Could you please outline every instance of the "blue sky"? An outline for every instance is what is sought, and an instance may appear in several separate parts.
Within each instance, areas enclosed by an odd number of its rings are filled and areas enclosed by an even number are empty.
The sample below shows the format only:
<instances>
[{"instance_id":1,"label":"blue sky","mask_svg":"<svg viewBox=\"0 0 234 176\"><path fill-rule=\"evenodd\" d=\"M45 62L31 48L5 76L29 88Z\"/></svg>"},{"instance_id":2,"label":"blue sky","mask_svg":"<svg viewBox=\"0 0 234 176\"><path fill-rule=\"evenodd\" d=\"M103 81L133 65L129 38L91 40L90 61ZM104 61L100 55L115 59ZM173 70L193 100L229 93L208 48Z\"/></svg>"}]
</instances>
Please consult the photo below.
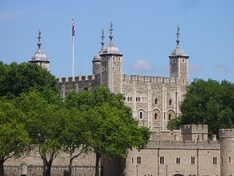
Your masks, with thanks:
<instances>
[{"instance_id":1,"label":"blue sky","mask_svg":"<svg viewBox=\"0 0 234 176\"><path fill-rule=\"evenodd\" d=\"M72 75L72 51L71 28L72 18L75 18L75 75L88 75L92 74L92 62L93 56L101 49L101 30L104 29L105 33L105 47L109 42L109 35L110 21L113 21L113 42L123 54L123 73L128 74L169 77L168 67L169 61L168 57L176 46L176 29L179 24L180 28L180 46L189 56L189 76L190 82L195 78L209 79L208 78L220 81L224 79L234 83L234 0L228 0L121 0L51 0L30 1L26 0L0 0L0 58L4 63L19 62L27 62L37 50L37 41L38 29L40 29L42 34L42 50L50 61L50 71L57 77L64 77Z\"/></svg>"}]
</instances>

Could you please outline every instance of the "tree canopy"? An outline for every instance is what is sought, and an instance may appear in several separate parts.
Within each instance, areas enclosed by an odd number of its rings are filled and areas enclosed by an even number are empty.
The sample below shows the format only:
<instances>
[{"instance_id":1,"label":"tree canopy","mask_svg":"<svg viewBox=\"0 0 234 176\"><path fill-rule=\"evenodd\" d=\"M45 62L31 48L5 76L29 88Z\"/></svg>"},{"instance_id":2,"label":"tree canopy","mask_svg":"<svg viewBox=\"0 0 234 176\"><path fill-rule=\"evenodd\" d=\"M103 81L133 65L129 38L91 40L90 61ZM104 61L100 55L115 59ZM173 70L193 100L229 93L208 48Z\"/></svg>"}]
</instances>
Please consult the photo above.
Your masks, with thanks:
<instances>
[{"instance_id":1,"label":"tree canopy","mask_svg":"<svg viewBox=\"0 0 234 176\"><path fill-rule=\"evenodd\" d=\"M40 92L46 92L50 89L50 92L58 92L57 87L57 83L55 77L49 72L45 69L35 64L31 63L24 63L18 64L14 62L8 65L3 63L4 62L0 62L0 96L4 96L9 95L18 96L23 92L25 93L31 91L29 90L35 89Z\"/></svg>"},{"instance_id":2,"label":"tree canopy","mask_svg":"<svg viewBox=\"0 0 234 176\"><path fill-rule=\"evenodd\" d=\"M30 140L28 132L25 127L24 121L26 120L26 116L24 112L17 108L11 100L3 99L5 98L0 98L0 175L4 175L3 165L6 160L12 157L18 157L25 151L26 151L27 147L30 143Z\"/></svg>"},{"instance_id":3,"label":"tree canopy","mask_svg":"<svg viewBox=\"0 0 234 176\"><path fill-rule=\"evenodd\" d=\"M97 86L92 89L91 90L77 93L73 92L68 95L65 100L67 106L77 108L81 111L81 114L84 118L87 132L86 133L85 144L90 147L96 155L96 172L95 176L99 176L99 160L102 154L108 154L110 158L116 156L123 157L126 155L128 149L130 149L134 147L138 148L142 148L146 145L149 138L149 132L148 128L144 127L139 127L137 122L132 117L131 109L124 105L124 96L121 94L116 94L112 93L109 89L105 87L101 87Z\"/></svg>"},{"instance_id":4,"label":"tree canopy","mask_svg":"<svg viewBox=\"0 0 234 176\"><path fill-rule=\"evenodd\" d=\"M234 127L234 84L224 80L220 82L210 79L207 81L200 79L195 79L190 85L187 89L187 92L183 101L180 108L182 112L180 125L187 124L207 124L209 127L209 134L218 134L218 130L221 128L229 128Z\"/></svg>"}]
</instances>

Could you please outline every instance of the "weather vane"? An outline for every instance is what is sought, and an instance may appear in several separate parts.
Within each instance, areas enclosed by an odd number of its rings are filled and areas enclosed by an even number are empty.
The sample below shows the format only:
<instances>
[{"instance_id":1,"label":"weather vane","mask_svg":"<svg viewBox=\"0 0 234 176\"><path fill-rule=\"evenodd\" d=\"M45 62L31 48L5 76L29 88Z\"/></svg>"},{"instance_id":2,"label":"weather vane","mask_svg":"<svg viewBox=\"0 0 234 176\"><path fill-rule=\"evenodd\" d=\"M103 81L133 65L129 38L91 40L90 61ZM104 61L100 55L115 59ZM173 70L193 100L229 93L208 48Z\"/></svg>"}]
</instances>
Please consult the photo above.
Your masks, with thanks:
<instances>
[{"instance_id":1,"label":"weather vane","mask_svg":"<svg viewBox=\"0 0 234 176\"><path fill-rule=\"evenodd\" d=\"M109 28L110 33L110 37L109 35L110 41L111 41L113 37L112 33L113 29L113 24L111 20L110 25L110 30Z\"/></svg>"},{"instance_id":2,"label":"weather vane","mask_svg":"<svg viewBox=\"0 0 234 176\"><path fill-rule=\"evenodd\" d=\"M180 32L180 28L181 27L177 26L177 31L176 36L177 34L177 41L176 39L177 44L178 46L180 41L179 38Z\"/></svg>"},{"instance_id":3,"label":"weather vane","mask_svg":"<svg viewBox=\"0 0 234 176\"><path fill-rule=\"evenodd\" d=\"M104 29L102 29L102 37L101 35L102 42L101 43L103 48L104 42Z\"/></svg>"}]
</instances>

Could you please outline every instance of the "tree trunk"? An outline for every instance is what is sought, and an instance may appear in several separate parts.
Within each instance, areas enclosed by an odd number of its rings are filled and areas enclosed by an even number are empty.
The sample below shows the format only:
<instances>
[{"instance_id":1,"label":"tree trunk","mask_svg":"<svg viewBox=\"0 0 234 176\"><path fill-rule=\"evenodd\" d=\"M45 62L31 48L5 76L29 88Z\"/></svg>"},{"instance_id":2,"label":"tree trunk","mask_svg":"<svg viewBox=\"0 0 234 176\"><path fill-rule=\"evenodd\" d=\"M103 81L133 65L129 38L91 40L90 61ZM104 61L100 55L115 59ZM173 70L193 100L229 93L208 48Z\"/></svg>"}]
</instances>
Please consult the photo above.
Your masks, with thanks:
<instances>
[{"instance_id":1,"label":"tree trunk","mask_svg":"<svg viewBox=\"0 0 234 176\"><path fill-rule=\"evenodd\" d=\"M4 170L3 166L4 160L0 160L0 176L4 176Z\"/></svg>"},{"instance_id":2,"label":"tree trunk","mask_svg":"<svg viewBox=\"0 0 234 176\"><path fill-rule=\"evenodd\" d=\"M44 164L44 167L43 176L51 176L51 163L48 162Z\"/></svg>"},{"instance_id":3,"label":"tree trunk","mask_svg":"<svg viewBox=\"0 0 234 176\"><path fill-rule=\"evenodd\" d=\"M70 155L69 169L69 176L73 175L72 174L72 165L73 159Z\"/></svg>"},{"instance_id":4,"label":"tree trunk","mask_svg":"<svg viewBox=\"0 0 234 176\"><path fill-rule=\"evenodd\" d=\"M99 162L101 155L102 154L96 153L96 157L95 170L95 176L99 176Z\"/></svg>"}]
</instances>

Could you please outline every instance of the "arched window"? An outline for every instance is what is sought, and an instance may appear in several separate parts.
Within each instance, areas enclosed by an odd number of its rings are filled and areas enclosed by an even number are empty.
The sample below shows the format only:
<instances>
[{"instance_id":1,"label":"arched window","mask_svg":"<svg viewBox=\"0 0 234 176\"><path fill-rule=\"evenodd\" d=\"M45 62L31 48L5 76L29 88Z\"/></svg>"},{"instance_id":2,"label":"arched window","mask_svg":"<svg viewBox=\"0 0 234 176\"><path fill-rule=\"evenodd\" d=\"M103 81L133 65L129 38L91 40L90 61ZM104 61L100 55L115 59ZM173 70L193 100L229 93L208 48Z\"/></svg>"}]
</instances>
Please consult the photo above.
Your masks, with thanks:
<instances>
[{"instance_id":1,"label":"arched window","mask_svg":"<svg viewBox=\"0 0 234 176\"><path fill-rule=\"evenodd\" d=\"M156 112L154 115L154 120L158 120L157 119L158 114Z\"/></svg>"},{"instance_id":2,"label":"arched window","mask_svg":"<svg viewBox=\"0 0 234 176\"><path fill-rule=\"evenodd\" d=\"M138 115L140 115L139 118L142 119L143 119L143 112L139 112L141 113Z\"/></svg>"},{"instance_id":3,"label":"arched window","mask_svg":"<svg viewBox=\"0 0 234 176\"><path fill-rule=\"evenodd\" d=\"M170 98L169 103L170 106L172 104L172 100Z\"/></svg>"},{"instance_id":4,"label":"arched window","mask_svg":"<svg viewBox=\"0 0 234 176\"><path fill-rule=\"evenodd\" d=\"M171 120L171 114L168 115L168 120Z\"/></svg>"},{"instance_id":5,"label":"arched window","mask_svg":"<svg viewBox=\"0 0 234 176\"><path fill-rule=\"evenodd\" d=\"M155 104L159 103L158 102L158 99L156 97L155 99Z\"/></svg>"}]
</instances>

